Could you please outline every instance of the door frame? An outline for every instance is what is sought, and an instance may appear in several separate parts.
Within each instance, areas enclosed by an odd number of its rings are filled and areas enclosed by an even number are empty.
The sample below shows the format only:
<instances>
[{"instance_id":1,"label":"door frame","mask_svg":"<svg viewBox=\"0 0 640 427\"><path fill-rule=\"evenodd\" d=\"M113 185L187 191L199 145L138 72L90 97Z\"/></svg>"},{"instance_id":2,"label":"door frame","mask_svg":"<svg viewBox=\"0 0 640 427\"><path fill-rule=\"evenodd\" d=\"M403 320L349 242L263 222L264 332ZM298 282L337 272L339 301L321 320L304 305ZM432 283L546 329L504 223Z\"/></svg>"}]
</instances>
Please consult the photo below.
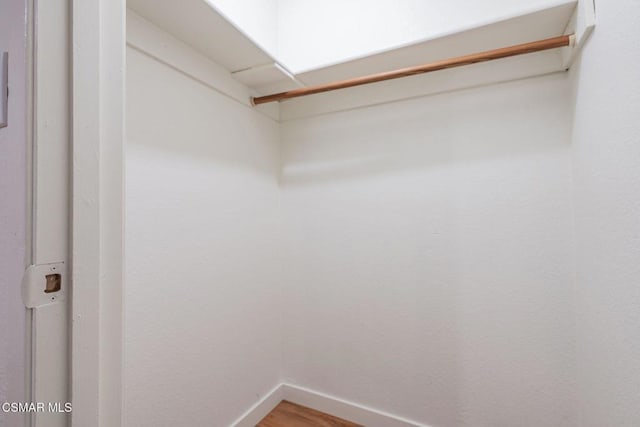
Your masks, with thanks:
<instances>
[{"instance_id":1,"label":"door frame","mask_svg":"<svg viewBox=\"0 0 640 427\"><path fill-rule=\"evenodd\" d=\"M72 141L73 172L72 177L72 321L71 384L73 408L72 426L114 427L122 425L123 314L124 248L124 142L126 18L126 0L72 0Z\"/></svg>"}]
</instances>

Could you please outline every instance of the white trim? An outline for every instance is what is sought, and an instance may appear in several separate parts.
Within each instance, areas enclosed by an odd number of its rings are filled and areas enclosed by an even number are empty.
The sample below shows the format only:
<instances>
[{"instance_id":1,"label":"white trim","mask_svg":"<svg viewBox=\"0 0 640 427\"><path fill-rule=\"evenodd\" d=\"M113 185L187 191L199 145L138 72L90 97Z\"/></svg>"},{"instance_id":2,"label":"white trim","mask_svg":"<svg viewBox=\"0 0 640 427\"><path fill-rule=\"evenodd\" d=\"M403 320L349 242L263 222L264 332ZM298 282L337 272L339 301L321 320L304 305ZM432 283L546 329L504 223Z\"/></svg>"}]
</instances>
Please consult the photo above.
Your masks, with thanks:
<instances>
[{"instance_id":1,"label":"white trim","mask_svg":"<svg viewBox=\"0 0 640 427\"><path fill-rule=\"evenodd\" d=\"M394 415L346 400L302 387L288 384L283 384L283 393L284 399L297 404L321 411L365 426L386 427L428 427L428 426Z\"/></svg>"},{"instance_id":2,"label":"white trim","mask_svg":"<svg viewBox=\"0 0 640 427\"><path fill-rule=\"evenodd\" d=\"M423 424L362 405L350 401L302 387L285 383L282 383L274 388L270 393L257 403L236 421L231 427L253 427L284 399L288 401L366 426L377 427L430 427Z\"/></svg>"},{"instance_id":3,"label":"white trim","mask_svg":"<svg viewBox=\"0 0 640 427\"><path fill-rule=\"evenodd\" d=\"M237 420L232 425L232 427L255 427L257 423L272 411L283 399L283 390L284 384L280 384L275 387L263 398L259 401L247 411Z\"/></svg>"},{"instance_id":4,"label":"white trim","mask_svg":"<svg viewBox=\"0 0 640 427\"><path fill-rule=\"evenodd\" d=\"M122 425L122 394L123 302L122 298L123 276L123 179L125 52L125 0L73 0L73 161L72 302L72 426L115 427Z\"/></svg>"}]
</instances>

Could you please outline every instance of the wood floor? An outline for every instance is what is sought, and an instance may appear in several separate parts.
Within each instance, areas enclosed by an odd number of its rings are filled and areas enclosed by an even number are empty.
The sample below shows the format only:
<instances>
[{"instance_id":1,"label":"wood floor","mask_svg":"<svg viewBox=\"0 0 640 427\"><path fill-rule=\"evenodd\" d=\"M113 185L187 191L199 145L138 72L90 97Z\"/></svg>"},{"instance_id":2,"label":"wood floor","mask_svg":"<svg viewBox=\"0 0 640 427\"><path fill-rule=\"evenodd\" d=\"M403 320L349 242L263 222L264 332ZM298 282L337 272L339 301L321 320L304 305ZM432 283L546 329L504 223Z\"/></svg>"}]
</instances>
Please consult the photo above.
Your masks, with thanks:
<instances>
[{"instance_id":1,"label":"wood floor","mask_svg":"<svg viewBox=\"0 0 640 427\"><path fill-rule=\"evenodd\" d=\"M282 401L279 405L270 412L256 427L363 427L363 426L302 406L286 401Z\"/></svg>"}]
</instances>

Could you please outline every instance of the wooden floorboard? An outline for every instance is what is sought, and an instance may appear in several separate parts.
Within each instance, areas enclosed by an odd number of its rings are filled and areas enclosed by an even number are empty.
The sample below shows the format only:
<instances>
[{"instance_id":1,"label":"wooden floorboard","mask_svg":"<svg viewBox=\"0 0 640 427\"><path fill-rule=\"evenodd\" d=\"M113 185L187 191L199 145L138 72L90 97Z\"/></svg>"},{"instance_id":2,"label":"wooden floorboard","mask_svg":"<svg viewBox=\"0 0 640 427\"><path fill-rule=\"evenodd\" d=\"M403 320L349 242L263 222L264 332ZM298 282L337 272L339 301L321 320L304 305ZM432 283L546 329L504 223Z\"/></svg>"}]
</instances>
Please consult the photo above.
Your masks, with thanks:
<instances>
[{"instance_id":1,"label":"wooden floorboard","mask_svg":"<svg viewBox=\"0 0 640 427\"><path fill-rule=\"evenodd\" d=\"M270 412L256 427L363 427L363 426L331 415L286 401L282 401L279 405Z\"/></svg>"}]
</instances>

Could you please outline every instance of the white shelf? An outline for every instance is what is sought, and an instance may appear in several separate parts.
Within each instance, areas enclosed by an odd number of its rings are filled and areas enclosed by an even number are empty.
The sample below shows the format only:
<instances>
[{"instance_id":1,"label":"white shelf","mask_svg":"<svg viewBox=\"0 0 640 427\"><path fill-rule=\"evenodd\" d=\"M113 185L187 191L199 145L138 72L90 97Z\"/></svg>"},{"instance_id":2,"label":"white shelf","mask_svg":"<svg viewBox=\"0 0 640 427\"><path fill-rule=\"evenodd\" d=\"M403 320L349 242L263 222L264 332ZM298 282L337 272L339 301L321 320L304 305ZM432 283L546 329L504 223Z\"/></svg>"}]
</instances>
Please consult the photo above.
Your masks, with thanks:
<instances>
[{"instance_id":1,"label":"white shelf","mask_svg":"<svg viewBox=\"0 0 640 427\"><path fill-rule=\"evenodd\" d=\"M416 41L345 62L297 73L297 78L306 85L314 85L407 67L449 58L548 38L562 35L574 11L577 0L565 0L552 7L527 13L517 16L490 22L476 27L459 30Z\"/></svg>"},{"instance_id":2,"label":"white shelf","mask_svg":"<svg viewBox=\"0 0 640 427\"><path fill-rule=\"evenodd\" d=\"M157 26L194 48L235 75L237 79L254 89L265 87L262 91L258 90L257 93L265 93L264 90L285 90L301 87L281 64L228 19L217 9L206 0L127 0L127 7Z\"/></svg>"},{"instance_id":3,"label":"white shelf","mask_svg":"<svg viewBox=\"0 0 640 427\"><path fill-rule=\"evenodd\" d=\"M230 71L240 70L275 62L273 58L227 19L209 3L203 0L127 0L127 6L138 14L196 49Z\"/></svg>"},{"instance_id":4,"label":"white shelf","mask_svg":"<svg viewBox=\"0 0 640 427\"><path fill-rule=\"evenodd\" d=\"M351 60L301 72L294 75L241 30L235 26L218 10L205 0L128 0L127 6L148 20L194 48L229 71L234 78L259 94L268 94L422 64L442 59L533 41L576 32L577 40L576 46L557 49L386 82L286 101L281 104L281 117L285 119L435 93L550 73L567 69L594 25L593 0L559 0L544 9L527 11L515 16L506 17L471 28L467 28L403 45Z\"/></svg>"}]
</instances>

